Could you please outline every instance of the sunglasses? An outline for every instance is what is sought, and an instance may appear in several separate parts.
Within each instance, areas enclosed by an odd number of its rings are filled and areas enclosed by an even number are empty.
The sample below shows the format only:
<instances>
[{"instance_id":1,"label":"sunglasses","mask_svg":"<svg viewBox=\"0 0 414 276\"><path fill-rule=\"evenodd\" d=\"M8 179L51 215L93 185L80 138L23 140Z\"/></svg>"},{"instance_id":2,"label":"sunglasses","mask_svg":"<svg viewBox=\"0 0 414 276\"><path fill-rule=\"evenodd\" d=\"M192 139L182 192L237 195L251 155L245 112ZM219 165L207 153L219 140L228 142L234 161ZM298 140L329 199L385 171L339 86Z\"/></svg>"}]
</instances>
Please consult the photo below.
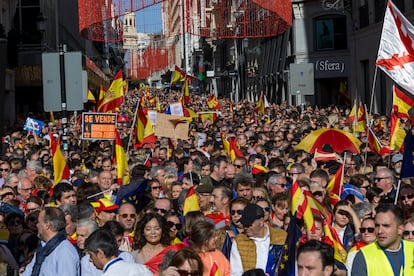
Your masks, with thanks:
<instances>
[{"instance_id":1,"label":"sunglasses","mask_svg":"<svg viewBox=\"0 0 414 276\"><path fill-rule=\"evenodd\" d=\"M376 228L370 227L360 227L360 232L363 233L367 232L370 233L374 233L375 229Z\"/></svg>"},{"instance_id":2,"label":"sunglasses","mask_svg":"<svg viewBox=\"0 0 414 276\"><path fill-rule=\"evenodd\" d=\"M169 211L168 210L160 208L153 207L155 208L153 209L155 213L156 212L162 212L160 213L165 214Z\"/></svg>"},{"instance_id":3,"label":"sunglasses","mask_svg":"<svg viewBox=\"0 0 414 276\"><path fill-rule=\"evenodd\" d=\"M343 215L349 217L349 213L343 210L338 210L338 212L337 213L341 215Z\"/></svg>"},{"instance_id":4,"label":"sunglasses","mask_svg":"<svg viewBox=\"0 0 414 276\"><path fill-rule=\"evenodd\" d=\"M370 186L371 185L368 185L364 186L359 187L361 188L368 189Z\"/></svg>"},{"instance_id":5,"label":"sunglasses","mask_svg":"<svg viewBox=\"0 0 414 276\"><path fill-rule=\"evenodd\" d=\"M161 186L155 186L151 187L151 190L160 190L161 188Z\"/></svg>"},{"instance_id":6,"label":"sunglasses","mask_svg":"<svg viewBox=\"0 0 414 276\"><path fill-rule=\"evenodd\" d=\"M320 191L316 191L311 194L315 197L322 197L323 195L324 194Z\"/></svg>"},{"instance_id":7,"label":"sunglasses","mask_svg":"<svg viewBox=\"0 0 414 276\"><path fill-rule=\"evenodd\" d=\"M137 215L135 213L131 214L126 214L127 213L123 214L120 214L119 216L124 219L127 219L128 217L132 219L135 219Z\"/></svg>"},{"instance_id":8,"label":"sunglasses","mask_svg":"<svg viewBox=\"0 0 414 276\"><path fill-rule=\"evenodd\" d=\"M383 179L389 178L389 176L385 176L387 177L376 177L375 176L374 181L381 181Z\"/></svg>"},{"instance_id":9,"label":"sunglasses","mask_svg":"<svg viewBox=\"0 0 414 276\"><path fill-rule=\"evenodd\" d=\"M196 271L192 271L180 270L178 269L177 271L180 276L196 276L201 274Z\"/></svg>"},{"instance_id":10,"label":"sunglasses","mask_svg":"<svg viewBox=\"0 0 414 276\"><path fill-rule=\"evenodd\" d=\"M243 165L237 165L235 164L234 166L239 169L243 167Z\"/></svg>"},{"instance_id":11,"label":"sunglasses","mask_svg":"<svg viewBox=\"0 0 414 276\"><path fill-rule=\"evenodd\" d=\"M291 172L293 173L288 173L289 176L299 175L301 173L295 173Z\"/></svg>"},{"instance_id":12,"label":"sunglasses","mask_svg":"<svg viewBox=\"0 0 414 276\"><path fill-rule=\"evenodd\" d=\"M404 201L406 199L413 199L414 198L414 194L408 194L406 195L402 195L400 196L400 200Z\"/></svg>"},{"instance_id":13,"label":"sunglasses","mask_svg":"<svg viewBox=\"0 0 414 276\"><path fill-rule=\"evenodd\" d=\"M264 212L270 212L271 208L269 207L266 207L262 208Z\"/></svg>"},{"instance_id":14,"label":"sunglasses","mask_svg":"<svg viewBox=\"0 0 414 276\"><path fill-rule=\"evenodd\" d=\"M238 215L242 215L243 214L243 210L231 210L231 215L235 215L237 212Z\"/></svg>"},{"instance_id":15,"label":"sunglasses","mask_svg":"<svg viewBox=\"0 0 414 276\"><path fill-rule=\"evenodd\" d=\"M252 200L266 199L264 197L260 196L252 196Z\"/></svg>"},{"instance_id":16,"label":"sunglasses","mask_svg":"<svg viewBox=\"0 0 414 276\"><path fill-rule=\"evenodd\" d=\"M411 234L412 235L414 236L414 231L403 231L403 236L407 236Z\"/></svg>"},{"instance_id":17,"label":"sunglasses","mask_svg":"<svg viewBox=\"0 0 414 276\"><path fill-rule=\"evenodd\" d=\"M40 207L36 207L38 208L34 208L26 209L27 212L30 213L34 211L40 210Z\"/></svg>"},{"instance_id":18,"label":"sunglasses","mask_svg":"<svg viewBox=\"0 0 414 276\"><path fill-rule=\"evenodd\" d=\"M0 168L0 171L3 172L7 172L10 170L7 168Z\"/></svg>"},{"instance_id":19,"label":"sunglasses","mask_svg":"<svg viewBox=\"0 0 414 276\"><path fill-rule=\"evenodd\" d=\"M278 185L282 188L286 188L287 186L287 184L280 184L276 183L273 185Z\"/></svg>"},{"instance_id":20,"label":"sunglasses","mask_svg":"<svg viewBox=\"0 0 414 276\"><path fill-rule=\"evenodd\" d=\"M175 223L171 221L167 221L168 227L171 228L175 226L175 227L177 230L181 230L182 226L182 224L180 223L175 224Z\"/></svg>"}]
</instances>

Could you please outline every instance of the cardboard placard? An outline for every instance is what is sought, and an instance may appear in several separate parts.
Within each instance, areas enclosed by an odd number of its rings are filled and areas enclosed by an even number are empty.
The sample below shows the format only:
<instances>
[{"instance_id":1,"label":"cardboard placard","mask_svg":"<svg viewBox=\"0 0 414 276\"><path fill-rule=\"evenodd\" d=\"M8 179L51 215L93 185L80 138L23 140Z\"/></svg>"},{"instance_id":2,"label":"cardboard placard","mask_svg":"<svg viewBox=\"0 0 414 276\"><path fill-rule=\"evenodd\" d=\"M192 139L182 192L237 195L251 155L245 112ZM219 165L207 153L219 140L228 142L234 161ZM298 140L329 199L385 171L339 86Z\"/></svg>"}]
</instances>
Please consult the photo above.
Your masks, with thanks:
<instances>
[{"instance_id":1,"label":"cardboard placard","mask_svg":"<svg viewBox=\"0 0 414 276\"><path fill-rule=\"evenodd\" d=\"M180 139L184 140L188 139L189 122L187 121L179 122L180 120L184 120L185 117L175 116L165 114L161 113L158 113L157 116L155 128L155 135L158 137L164 137L176 139Z\"/></svg>"},{"instance_id":2,"label":"cardboard placard","mask_svg":"<svg viewBox=\"0 0 414 276\"><path fill-rule=\"evenodd\" d=\"M84 112L82 115L82 139L89 140L111 140L115 139L115 127L117 120L117 113L100 113Z\"/></svg>"}]
</instances>

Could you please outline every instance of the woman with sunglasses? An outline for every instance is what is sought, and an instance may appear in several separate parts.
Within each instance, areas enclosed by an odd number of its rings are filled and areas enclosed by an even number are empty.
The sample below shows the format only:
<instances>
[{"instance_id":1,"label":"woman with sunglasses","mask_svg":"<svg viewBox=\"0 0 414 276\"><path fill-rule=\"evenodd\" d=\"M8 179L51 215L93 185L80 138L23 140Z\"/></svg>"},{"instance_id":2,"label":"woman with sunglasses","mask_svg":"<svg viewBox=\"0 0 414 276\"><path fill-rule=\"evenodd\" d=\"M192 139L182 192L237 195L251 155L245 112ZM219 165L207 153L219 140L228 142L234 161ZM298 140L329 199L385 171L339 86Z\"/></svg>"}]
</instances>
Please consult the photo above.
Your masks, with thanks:
<instances>
[{"instance_id":1,"label":"woman with sunglasses","mask_svg":"<svg viewBox=\"0 0 414 276\"><path fill-rule=\"evenodd\" d=\"M270 219L271 209L272 211L271 205L268 200L267 200L264 198L259 198L255 200L254 203L263 209L264 213L264 219L265 223L269 224L270 226Z\"/></svg>"},{"instance_id":2,"label":"woman with sunglasses","mask_svg":"<svg viewBox=\"0 0 414 276\"><path fill-rule=\"evenodd\" d=\"M182 234L181 233L182 225L178 217L175 212L170 211L166 213L164 217L166 220L169 231L169 234L171 238L171 243L172 245L177 244L183 244L182 239L178 236Z\"/></svg>"},{"instance_id":3,"label":"woman with sunglasses","mask_svg":"<svg viewBox=\"0 0 414 276\"><path fill-rule=\"evenodd\" d=\"M414 188L412 185L406 184L401 186L399 194L399 206L401 206L404 212L404 218L406 219L410 219L412 215L413 212L414 214Z\"/></svg>"},{"instance_id":4,"label":"woman with sunglasses","mask_svg":"<svg viewBox=\"0 0 414 276\"><path fill-rule=\"evenodd\" d=\"M376 241L376 234L375 223L374 218L370 217L366 217L368 218L363 219L361 223L360 232L360 240L356 242L354 246L349 250L346 262L346 266L349 272L350 270L351 272L353 262L356 255L361 248Z\"/></svg>"},{"instance_id":5,"label":"woman with sunglasses","mask_svg":"<svg viewBox=\"0 0 414 276\"><path fill-rule=\"evenodd\" d=\"M414 219L412 218L411 218L404 224L403 238L404 240L413 241L414 243Z\"/></svg>"},{"instance_id":6,"label":"woman with sunglasses","mask_svg":"<svg viewBox=\"0 0 414 276\"><path fill-rule=\"evenodd\" d=\"M243 225L239 222L242 216L244 208L246 207L249 202L246 198L240 197L239 198L233 199L230 204L231 227L231 231L227 231L231 239L233 239L240 233L244 232L244 230Z\"/></svg>"}]
</instances>

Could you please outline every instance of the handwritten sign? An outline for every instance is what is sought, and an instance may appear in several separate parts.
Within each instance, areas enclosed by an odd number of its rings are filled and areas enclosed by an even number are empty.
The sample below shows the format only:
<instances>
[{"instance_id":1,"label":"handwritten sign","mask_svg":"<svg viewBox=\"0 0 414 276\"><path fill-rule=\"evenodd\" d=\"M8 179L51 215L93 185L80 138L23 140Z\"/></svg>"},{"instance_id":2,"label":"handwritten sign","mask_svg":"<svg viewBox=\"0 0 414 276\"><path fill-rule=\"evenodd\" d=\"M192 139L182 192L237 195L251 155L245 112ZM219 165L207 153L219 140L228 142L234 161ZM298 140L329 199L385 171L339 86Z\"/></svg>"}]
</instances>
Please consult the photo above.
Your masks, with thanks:
<instances>
[{"instance_id":1,"label":"handwritten sign","mask_svg":"<svg viewBox=\"0 0 414 276\"><path fill-rule=\"evenodd\" d=\"M115 128L117 120L117 115L114 113L94 113L84 112L82 118L82 139L91 140L111 140L115 139Z\"/></svg>"}]
</instances>

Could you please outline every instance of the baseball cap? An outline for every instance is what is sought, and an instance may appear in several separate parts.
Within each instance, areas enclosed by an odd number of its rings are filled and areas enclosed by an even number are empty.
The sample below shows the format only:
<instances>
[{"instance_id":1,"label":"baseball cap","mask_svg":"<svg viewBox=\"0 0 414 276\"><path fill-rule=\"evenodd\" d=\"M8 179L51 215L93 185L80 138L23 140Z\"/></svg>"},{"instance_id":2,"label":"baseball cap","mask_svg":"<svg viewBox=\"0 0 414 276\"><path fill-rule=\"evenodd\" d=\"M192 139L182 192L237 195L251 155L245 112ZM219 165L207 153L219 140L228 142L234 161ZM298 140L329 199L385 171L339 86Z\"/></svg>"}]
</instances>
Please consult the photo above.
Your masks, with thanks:
<instances>
[{"instance_id":1,"label":"baseball cap","mask_svg":"<svg viewBox=\"0 0 414 276\"><path fill-rule=\"evenodd\" d=\"M91 204L95 209L96 212L99 213L103 211L109 212L117 210L119 207L119 205L115 204L109 199L105 198L102 198L95 202L91 202Z\"/></svg>"},{"instance_id":2,"label":"baseball cap","mask_svg":"<svg viewBox=\"0 0 414 276\"><path fill-rule=\"evenodd\" d=\"M402 161L403 159L403 155L401 153L397 153L398 154L394 154L392 157L392 163L396 163Z\"/></svg>"},{"instance_id":3,"label":"baseball cap","mask_svg":"<svg viewBox=\"0 0 414 276\"><path fill-rule=\"evenodd\" d=\"M215 187L211 184L202 184L200 185L195 189L197 193L212 193L212 192L214 188Z\"/></svg>"},{"instance_id":4,"label":"baseball cap","mask_svg":"<svg viewBox=\"0 0 414 276\"><path fill-rule=\"evenodd\" d=\"M255 204L249 204L244 208L243 212L240 222L242 225L247 226L252 225L255 220L260 218L264 217L264 212L262 208Z\"/></svg>"}]
</instances>

